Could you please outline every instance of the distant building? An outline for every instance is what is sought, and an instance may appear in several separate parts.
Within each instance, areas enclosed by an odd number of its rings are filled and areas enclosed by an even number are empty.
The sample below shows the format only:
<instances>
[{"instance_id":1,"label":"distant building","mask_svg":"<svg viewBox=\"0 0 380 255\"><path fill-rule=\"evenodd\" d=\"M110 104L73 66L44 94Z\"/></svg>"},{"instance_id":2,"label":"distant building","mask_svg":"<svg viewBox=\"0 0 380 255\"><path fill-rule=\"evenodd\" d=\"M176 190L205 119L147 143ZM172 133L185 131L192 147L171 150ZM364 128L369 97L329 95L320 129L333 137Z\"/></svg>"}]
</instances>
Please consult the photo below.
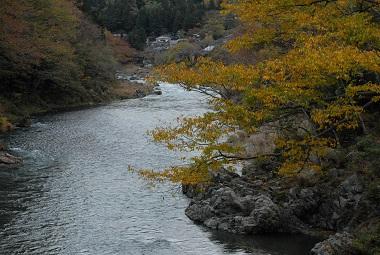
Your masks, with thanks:
<instances>
[{"instance_id":1,"label":"distant building","mask_svg":"<svg viewBox=\"0 0 380 255\"><path fill-rule=\"evenodd\" d=\"M171 41L171 37L167 36L159 36L161 37L157 37L156 40L157 43L169 43Z\"/></svg>"},{"instance_id":2,"label":"distant building","mask_svg":"<svg viewBox=\"0 0 380 255\"><path fill-rule=\"evenodd\" d=\"M170 48L171 42L171 37L167 36L160 36L156 38L155 37L154 41L149 43L149 46L153 48L154 50L159 51L166 50Z\"/></svg>"},{"instance_id":3,"label":"distant building","mask_svg":"<svg viewBox=\"0 0 380 255\"><path fill-rule=\"evenodd\" d=\"M201 35L196 33L192 35L193 39L200 39L201 37Z\"/></svg>"},{"instance_id":4,"label":"distant building","mask_svg":"<svg viewBox=\"0 0 380 255\"><path fill-rule=\"evenodd\" d=\"M208 52L210 52L214 50L215 48L216 47L212 45L210 46L209 46L203 49L203 51Z\"/></svg>"}]
</instances>

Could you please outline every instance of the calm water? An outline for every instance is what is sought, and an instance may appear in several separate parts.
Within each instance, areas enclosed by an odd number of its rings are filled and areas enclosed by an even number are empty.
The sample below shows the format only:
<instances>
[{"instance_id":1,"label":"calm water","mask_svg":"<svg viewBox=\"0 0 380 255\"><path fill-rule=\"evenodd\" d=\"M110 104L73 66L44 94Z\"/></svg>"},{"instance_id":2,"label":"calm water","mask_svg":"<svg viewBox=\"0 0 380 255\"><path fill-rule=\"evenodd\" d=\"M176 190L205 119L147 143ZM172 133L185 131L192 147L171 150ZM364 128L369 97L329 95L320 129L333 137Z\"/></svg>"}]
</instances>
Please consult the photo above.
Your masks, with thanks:
<instances>
[{"instance_id":1,"label":"calm water","mask_svg":"<svg viewBox=\"0 0 380 255\"><path fill-rule=\"evenodd\" d=\"M178 116L199 114L208 110L205 98L194 92L187 92L178 87L163 84L163 96L149 96L143 99L129 100L101 107L47 116L38 119L31 128L15 132L6 138L13 151L25 157L25 165L20 169L0 172L0 254L87 254L91 255L122 254L140 255L203 254L271 254L298 255L307 254L314 241L301 236L281 236L245 237L211 232L192 223L183 213L188 201L176 188L167 184L151 189L135 175L128 171L128 164L140 168L162 168L174 163L178 163L176 155L169 153L163 146L153 143L146 132L157 126L174 121Z\"/></svg>"}]
</instances>

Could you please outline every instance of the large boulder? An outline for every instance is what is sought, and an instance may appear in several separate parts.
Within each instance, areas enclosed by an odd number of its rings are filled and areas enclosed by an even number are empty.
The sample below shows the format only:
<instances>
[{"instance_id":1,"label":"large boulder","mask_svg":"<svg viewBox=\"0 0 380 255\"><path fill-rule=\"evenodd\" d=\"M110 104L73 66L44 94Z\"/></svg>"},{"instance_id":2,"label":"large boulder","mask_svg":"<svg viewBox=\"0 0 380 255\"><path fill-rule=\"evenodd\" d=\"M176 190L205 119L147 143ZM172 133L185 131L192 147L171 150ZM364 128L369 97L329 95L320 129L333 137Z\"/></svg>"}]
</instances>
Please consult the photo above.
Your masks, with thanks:
<instances>
[{"instance_id":1,"label":"large boulder","mask_svg":"<svg viewBox=\"0 0 380 255\"><path fill-rule=\"evenodd\" d=\"M205 201L201 201L194 203L195 202L192 203L186 208L185 213L187 217L196 222L198 222L202 223L213 216L214 216L214 211L212 207Z\"/></svg>"},{"instance_id":2,"label":"large boulder","mask_svg":"<svg viewBox=\"0 0 380 255\"><path fill-rule=\"evenodd\" d=\"M222 219L217 228L225 231L242 234L253 234L264 233L277 232L280 225L280 211L278 207L268 196L264 195L260 195L252 197L251 205L253 208L249 216L242 216L238 215L230 217L226 217Z\"/></svg>"},{"instance_id":3,"label":"large boulder","mask_svg":"<svg viewBox=\"0 0 380 255\"><path fill-rule=\"evenodd\" d=\"M232 189L228 187L223 187L213 192L212 196L210 200L210 204L215 210L219 215L229 215L243 211L243 206L241 203L240 199Z\"/></svg>"},{"instance_id":4,"label":"large boulder","mask_svg":"<svg viewBox=\"0 0 380 255\"><path fill-rule=\"evenodd\" d=\"M242 197L229 187L223 187L211 192L210 198L197 200L193 200L186 210L185 213L191 220L202 223L210 228L234 233L245 234L273 232L280 227L280 209L272 200L268 195L261 194L253 196L249 195Z\"/></svg>"},{"instance_id":5,"label":"large boulder","mask_svg":"<svg viewBox=\"0 0 380 255\"><path fill-rule=\"evenodd\" d=\"M321 242L316 244L311 251L310 255L352 255L356 254L352 246L353 238L349 233L345 232L343 233L336 233L335 235L331 235L329 238Z\"/></svg>"},{"instance_id":6,"label":"large boulder","mask_svg":"<svg viewBox=\"0 0 380 255\"><path fill-rule=\"evenodd\" d=\"M255 233L262 232L273 232L279 227L280 223L280 210L277 204L274 203L268 196L264 195L259 195L254 197L254 207L249 217L250 231Z\"/></svg>"}]
</instances>

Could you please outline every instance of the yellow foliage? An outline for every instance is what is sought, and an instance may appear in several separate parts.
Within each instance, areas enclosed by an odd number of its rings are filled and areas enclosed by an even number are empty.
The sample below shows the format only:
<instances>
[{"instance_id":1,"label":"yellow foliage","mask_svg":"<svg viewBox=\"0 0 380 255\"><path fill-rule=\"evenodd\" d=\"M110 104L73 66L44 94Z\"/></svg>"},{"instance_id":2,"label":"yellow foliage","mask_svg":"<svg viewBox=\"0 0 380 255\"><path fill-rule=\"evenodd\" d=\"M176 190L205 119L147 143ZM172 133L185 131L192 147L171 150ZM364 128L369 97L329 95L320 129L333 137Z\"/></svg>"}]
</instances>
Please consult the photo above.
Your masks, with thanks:
<instances>
[{"instance_id":1,"label":"yellow foliage","mask_svg":"<svg viewBox=\"0 0 380 255\"><path fill-rule=\"evenodd\" d=\"M12 125L6 117L2 117L0 114L0 133L5 132L12 130L13 126Z\"/></svg>"},{"instance_id":2,"label":"yellow foliage","mask_svg":"<svg viewBox=\"0 0 380 255\"><path fill-rule=\"evenodd\" d=\"M185 168L173 168L161 173L144 172L144 176L155 179L163 177L170 181L191 183L206 180L209 172L238 161L260 157L269 157L279 162L279 174L290 176L298 174L302 169L321 170L321 164L328 148L334 148L339 142L339 131L358 129L361 117L369 105L378 103L380 99L380 28L379 21L380 3L376 1L342 0L335 1L293 0L237 0L225 1L223 13L236 13L242 22L244 30L243 34L228 42L226 46L232 53L249 48L256 50L277 47L282 47L281 51L254 65L235 64L231 65L205 58L199 58L196 64L186 63L166 65L157 69L157 79L180 84L190 89L210 88L217 93L210 101L214 111L203 116L183 119L176 128L160 128L152 133L156 141L166 143L171 149L200 151L200 156L191 159L192 164ZM264 125L274 126L278 131L278 138L275 153L268 155L244 155L244 146L228 143L226 137L242 129L247 135L255 134ZM302 121L293 121L301 116ZM299 125L304 121L308 125Z\"/></svg>"}]
</instances>

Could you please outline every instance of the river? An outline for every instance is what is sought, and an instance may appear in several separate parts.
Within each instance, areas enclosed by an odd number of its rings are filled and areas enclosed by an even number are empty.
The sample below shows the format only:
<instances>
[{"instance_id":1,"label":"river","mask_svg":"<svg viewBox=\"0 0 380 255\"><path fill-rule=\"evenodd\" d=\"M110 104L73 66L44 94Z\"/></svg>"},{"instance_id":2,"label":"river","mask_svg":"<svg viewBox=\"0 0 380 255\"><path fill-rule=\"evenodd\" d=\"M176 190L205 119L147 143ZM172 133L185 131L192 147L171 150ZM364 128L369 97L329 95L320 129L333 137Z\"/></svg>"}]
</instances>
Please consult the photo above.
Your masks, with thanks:
<instances>
[{"instance_id":1,"label":"river","mask_svg":"<svg viewBox=\"0 0 380 255\"><path fill-rule=\"evenodd\" d=\"M37 118L31 128L17 130L4 138L14 153L25 157L25 164L21 169L0 171L0 254L8 255L13 254L72 254L105 255L109 254L154 255L188 254L201 255L242 254L303 255L313 246L314 240L301 236L272 235L266 236L246 237L214 232L196 225L186 218L184 210L189 202L174 185L164 184L153 188L149 186L135 174L128 171L129 165L139 168L149 168L160 169L179 162L178 155L169 152L161 145L155 144L146 133L158 125L163 125L175 121L177 117L193 115L208 111L206 98L195 92L188 92L177 86L162 83L163 96L154 95L139 99L127 100L99 107L49 115Z\"/></svg>"}]
</instances>

